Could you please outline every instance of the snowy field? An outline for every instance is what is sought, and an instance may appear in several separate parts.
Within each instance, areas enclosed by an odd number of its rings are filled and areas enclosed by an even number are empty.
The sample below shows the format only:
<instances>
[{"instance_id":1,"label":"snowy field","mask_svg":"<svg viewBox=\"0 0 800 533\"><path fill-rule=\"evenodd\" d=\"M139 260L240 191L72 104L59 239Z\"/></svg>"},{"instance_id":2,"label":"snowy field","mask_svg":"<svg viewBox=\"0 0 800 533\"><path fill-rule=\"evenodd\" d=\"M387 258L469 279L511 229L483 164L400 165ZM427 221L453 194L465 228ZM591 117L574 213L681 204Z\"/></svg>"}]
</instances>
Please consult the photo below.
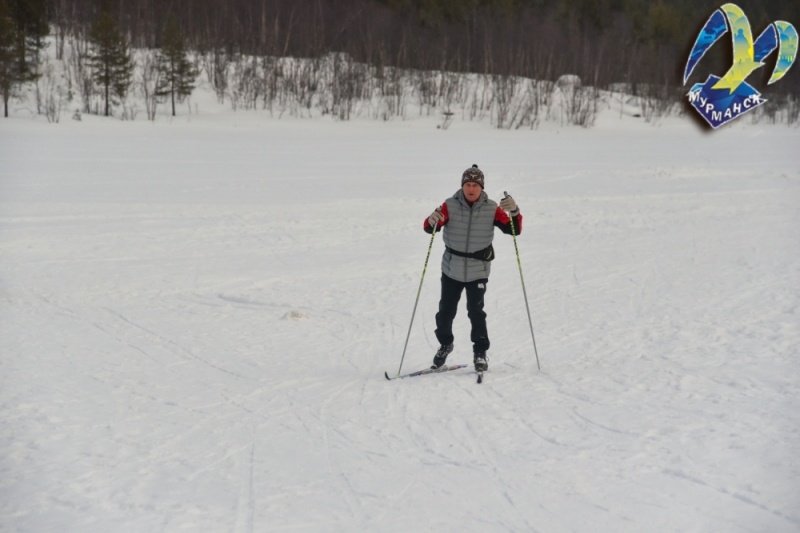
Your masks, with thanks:
<instances>
[{"instance_id":1,"label":"snowy field","mask_svg":"<svg viewBox=\"0 0 800 533\"><path fill-rule=\"evenodd\" d=\"M538 130L497 131L487 123L456 122L446 131L436 129L437 120L380 121L276 120L255 112L207 111L197 115L135 123L89 116L52 125L18 114L0 123L0 529L6 532L570 532L800 532L800 165L798 129L739 121L714 133L701 132L689 119L672 118L655 127L609 110L592 129L544 127ZM484 385L469 371L386 382L382 373L396 374L428 245L421 223L430 211L458 189L461 172L475 162L482 167L493 200L506 190L517 199L525 219L518 241L542 369L537 371L512 240L500 233L486 298L492 349ZM437 346L433 335L443 243L436 237L403 372L426 368ZM463 304L456 322L454 363L471 363L468 322Z\"/></svg>"}]
</instances>

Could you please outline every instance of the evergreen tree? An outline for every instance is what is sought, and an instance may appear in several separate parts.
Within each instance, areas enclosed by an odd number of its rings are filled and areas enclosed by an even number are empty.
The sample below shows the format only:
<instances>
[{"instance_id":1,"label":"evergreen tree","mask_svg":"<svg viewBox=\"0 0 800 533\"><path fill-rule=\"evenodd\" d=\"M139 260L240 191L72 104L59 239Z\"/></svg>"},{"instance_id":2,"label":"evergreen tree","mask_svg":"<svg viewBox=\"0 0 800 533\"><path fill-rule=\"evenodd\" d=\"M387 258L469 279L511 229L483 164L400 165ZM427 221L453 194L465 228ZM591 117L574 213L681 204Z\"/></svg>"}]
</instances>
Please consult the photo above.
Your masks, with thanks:
<instances>
[{"instance_id":1,"label":"evergreen tree","mask_svg":"<svg viewBox=\"0 0 800 533\"><path fill-rule=\"evenodd\" d=\"M93 78L95 83L102 88L104 99L105 116L109 116L110 104L123 100L130 86L134 66L127 41L108 12L103 12L98 19L92 26L90 34L92 49L89 60L93 70Z\"/></svg>"},{"instance_id":2,"label":"evergreen tree","mask_svg":"<svg viewBox=\"0 0 800 533\"><path fill-rule=\"evenodd\" d=\"M29 77L29 81L34 81L39 77L38 70L41 52L46 46L45 38L49 33L45 0L8 0L8 6L17 32L19 52L18 56L19 64L18 69L21 74Z\"/></svg>"},{"instance_id":3,"label":"evergreen tree","mask_svg":"<svg viewBox=\"0 0 800 533\"><path fill-rule=\"evenodd\" d=\"M169 14L162 38L162 45L159 57L160 82L156 90L158 96L169 96L172 104L172 116L176 115L175 105L176 95L179 99L190 95L194 88L194 83L199 73L195 66L188 60L185 39L175 16Z\"/></svg>"},{"instance_id":4,"label":"evergreen tree","mask_svg":"<svg viewBox=\"0 0 800 533\"><path fill-rule=\"evenodd\" d=\"M0 94L3 100L4 116L8 118L8 102L18 91L23 84L35 81L38 77L39 54L45 46L44 38L49 31L46 21L45 5L42 0L0 0Z\"/></svg>"},{"instance_id":5,"label":"evergreen tree","mask_svg":"<svg viewBox=\"0 0 800 533\"><path fill-rule=\"evenodd\" d=\"M14 91L20 82L18 72L18 37L14 23L11 17L9 8L5 0L0 0L0 92L2 92L2 96L4 108L4 116L8 118L8 102Z\"/></svg>"}]
</instances>

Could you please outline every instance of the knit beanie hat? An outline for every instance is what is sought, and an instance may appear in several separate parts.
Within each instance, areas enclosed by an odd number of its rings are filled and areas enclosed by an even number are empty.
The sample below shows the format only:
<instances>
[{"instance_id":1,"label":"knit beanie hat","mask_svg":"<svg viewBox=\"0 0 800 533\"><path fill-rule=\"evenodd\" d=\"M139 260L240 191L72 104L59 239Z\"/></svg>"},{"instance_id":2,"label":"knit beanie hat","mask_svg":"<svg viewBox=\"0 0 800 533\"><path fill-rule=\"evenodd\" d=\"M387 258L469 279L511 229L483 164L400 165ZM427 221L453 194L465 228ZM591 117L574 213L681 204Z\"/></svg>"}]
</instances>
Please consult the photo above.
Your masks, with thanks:
<instances>
[{"instance_id":1,"label":"knit beanie hat","mask_svg":"<svg viewBox=\"0 0 800 533\"><path fill-rule=\"evenodd\" d=\"M484 176L482 172L478 167L477 164L473 164L472 167L464 171L461 182L462 186L468 182L472 182L476 183L481 186L482 190L484 187Z\"/></svg>"}]
</instances>

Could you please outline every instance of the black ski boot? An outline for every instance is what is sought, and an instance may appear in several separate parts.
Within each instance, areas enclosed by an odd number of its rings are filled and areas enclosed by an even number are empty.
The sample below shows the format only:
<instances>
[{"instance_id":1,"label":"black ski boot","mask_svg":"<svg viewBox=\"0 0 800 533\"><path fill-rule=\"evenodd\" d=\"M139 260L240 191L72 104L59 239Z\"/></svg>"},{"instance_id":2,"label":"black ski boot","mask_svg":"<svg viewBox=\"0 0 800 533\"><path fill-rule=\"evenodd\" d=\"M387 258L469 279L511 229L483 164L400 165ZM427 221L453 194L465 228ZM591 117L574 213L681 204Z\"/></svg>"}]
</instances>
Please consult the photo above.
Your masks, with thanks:
<instances>
[{"instance_id":1,"label":"black ski boot","mask_svg":"<svg viewBox=\"0 0 800 533\"><path fill-rule=\"evenodd\" d=\"M477 372L483 372L488 370L488 358L485 351L475 351L474 354L474 367Z\"/></svg>"},{"instance_id":2,"label":"black ski boot","mask_svg":"<svg viewBox=\"0 0 800 533\"><path fill-rule=\"evenodd\" d=\"M439 368L444 365L448 355L452 352L453 348L453 344L452 343L448 345L441 345L435 355L433 360L433 364L431 368Z\"/></svg>"}]
</instances>

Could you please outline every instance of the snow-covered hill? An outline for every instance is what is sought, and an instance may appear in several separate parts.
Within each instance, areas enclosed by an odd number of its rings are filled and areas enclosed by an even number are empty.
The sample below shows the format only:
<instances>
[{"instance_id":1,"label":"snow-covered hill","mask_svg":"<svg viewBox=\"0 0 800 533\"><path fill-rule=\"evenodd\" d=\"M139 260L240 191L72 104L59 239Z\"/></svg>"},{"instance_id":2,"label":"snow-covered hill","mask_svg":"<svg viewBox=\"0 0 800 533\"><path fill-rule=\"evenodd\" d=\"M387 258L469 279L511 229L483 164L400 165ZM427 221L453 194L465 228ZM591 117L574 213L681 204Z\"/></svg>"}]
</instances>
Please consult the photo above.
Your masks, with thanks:
<instances>
[{"instance_id":1,"label":"snow-covered hill","mask_svg":"<svg viewBox=\"0 0 800 533\"><path fill-rule=\"evenodd\" d=\"M798 129L739 122L710 134L687 119L669 118L656 128L609 109L591 130L555 127L501 132L486 122L456 122L445 132L436 118L391 121L272 120L263 113L209 112L201 103L200 114L133 123L90 116L53 124L16 115L0 127L0 532L300 531L791 532L800 530L800 468L796 459L800 425L800 286ZM486 298L492 346L486 383L478 386L469 371L387 382L382 372L396 373L430 237L421 231L424 217L458 188L460 173L474 162L484 169L490 198L511 192L523 210L524 230L518 241L543 370L537 372L511 238L497 234L495 260ZM442 242L437 236L403 371L427 367L437 346L433 333ZM456 321L455 362L471 362L468 323L463 307Z\"/></svg>"}]
</instances>

